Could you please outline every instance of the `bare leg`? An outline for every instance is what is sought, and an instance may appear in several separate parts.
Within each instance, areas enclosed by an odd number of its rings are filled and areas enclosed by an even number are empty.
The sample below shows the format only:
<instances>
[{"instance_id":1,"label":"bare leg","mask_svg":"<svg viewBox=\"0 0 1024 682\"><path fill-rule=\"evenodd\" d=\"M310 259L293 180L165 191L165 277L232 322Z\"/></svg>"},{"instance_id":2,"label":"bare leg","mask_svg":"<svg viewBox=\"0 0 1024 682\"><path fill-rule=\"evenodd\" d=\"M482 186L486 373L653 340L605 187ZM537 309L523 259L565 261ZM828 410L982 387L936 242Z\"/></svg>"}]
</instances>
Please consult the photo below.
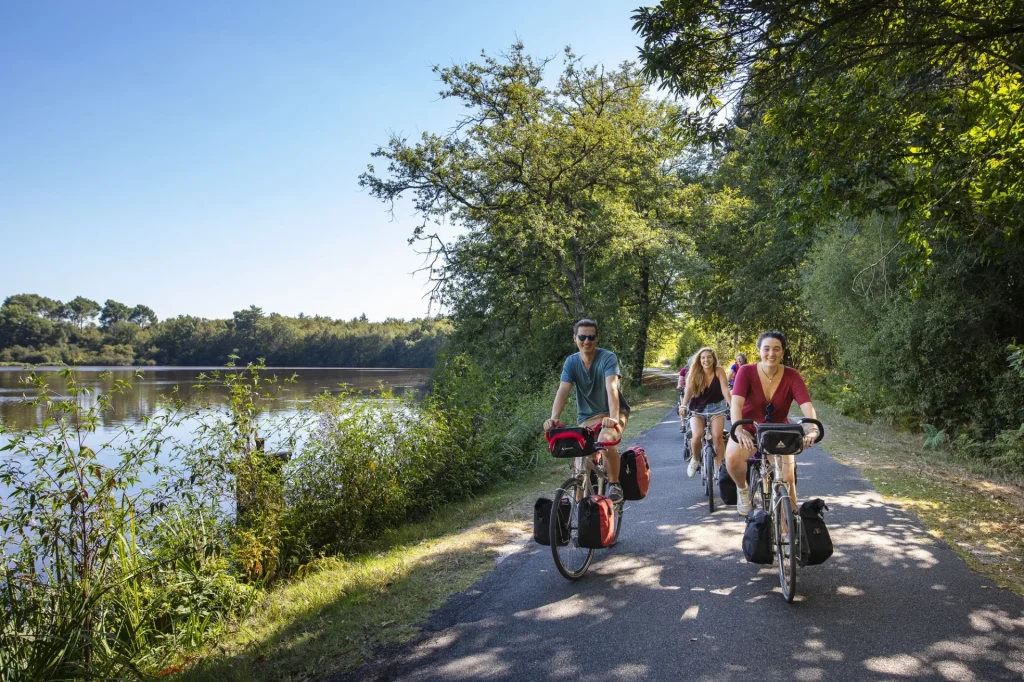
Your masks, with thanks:
<instances>
[{"instance_id":1,"label":"bare leg","mask_svg":"<svg viewBox=\"0 0 1024 682\"><path fill-rule=\"evenodd\" d=\"M725 439L723 433L724 423L725 419L723 415L716 415L710 418L712 433L712 437L716 458L716 468L721 466L725 451Z\"/></svg>"},{"instance_id":2,"label":"bare leg","mask_svg":"<svg viewBox=\"0 0 1024 682\"><path fill-rule=\"evenodd\" d=\"M789 493L791 506L795 513L797 509L797 493L795 477L795 457L788 457L781 457L782 462L783 480L789 483Z\"/></svg>"},{"instance_id":3,"label":"bare leg","mask_svg":"<svg viewBox=\"0 0 1024 682\"><path fill-rule=\"evenodd\" d=\"M690 421L692 431L691 438L691 455L694 460L700 462L701 460L701 442L703 435L705 423L703 417L696 415L692 415Z\"/></svg>"},{"instance_id":4,"label":"bare leg","mask_svg":"<svg viewBox=\"0 0 1024 682\"><path fill-rule=\"evenodd\" d=\"M609 483L619 483L620 467L620 457L616 446L604 447L605 465ZM597 438L598 442L613 442L621 439L628 423L628 415L623 414L618 418L621 431L605 428L600 431ZM609 415L599 415L583 422L580 426L593 426Z\"/></svg>"},{"instance_id":5,"label":"bare leg","mask_svg":"<svg viewBox=\"0 0 1024 682\"><path fill-rule=\"evenodd\" d=\"M743 448L740 444L730 439L726 446L725 458L727 470L730 476L736 484L738 489L745 489L747 483L746 479L747 475L747 459L751 456L752 452Z\"/></svg>"}]
</instances>

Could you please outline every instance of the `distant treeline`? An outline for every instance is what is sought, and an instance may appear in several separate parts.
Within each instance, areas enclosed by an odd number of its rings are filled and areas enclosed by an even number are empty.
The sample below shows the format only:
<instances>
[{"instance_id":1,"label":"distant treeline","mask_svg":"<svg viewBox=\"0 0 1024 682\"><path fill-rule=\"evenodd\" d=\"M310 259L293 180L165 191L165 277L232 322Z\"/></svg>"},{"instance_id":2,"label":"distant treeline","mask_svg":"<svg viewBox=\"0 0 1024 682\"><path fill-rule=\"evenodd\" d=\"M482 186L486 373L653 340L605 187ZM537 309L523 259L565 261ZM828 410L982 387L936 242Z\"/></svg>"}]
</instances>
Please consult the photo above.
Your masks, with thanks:
<instances>
[{"instance_id":1,"label":"distant treeline","mask_svg":"<svg viewBox=\"0 0 1024 682\"><path fill-rule=\"evenodd\" d=\"M207 319L190 316L181 316L160 321L152 309L144 305L130 306L108 299L103 305L80 296L66 303L34 294L20 294L7 297L0 309L0 363L91 365L224 365L230 355L238 355L240 364L262 358L271 366L426 367L432 367L451 327L446 319L388 319L383 322L369 322L365 315L347 321L318 316L287 317L273 313L267 316L256 305L234 313L231 319Z\"/></svg>"}]
</instances>

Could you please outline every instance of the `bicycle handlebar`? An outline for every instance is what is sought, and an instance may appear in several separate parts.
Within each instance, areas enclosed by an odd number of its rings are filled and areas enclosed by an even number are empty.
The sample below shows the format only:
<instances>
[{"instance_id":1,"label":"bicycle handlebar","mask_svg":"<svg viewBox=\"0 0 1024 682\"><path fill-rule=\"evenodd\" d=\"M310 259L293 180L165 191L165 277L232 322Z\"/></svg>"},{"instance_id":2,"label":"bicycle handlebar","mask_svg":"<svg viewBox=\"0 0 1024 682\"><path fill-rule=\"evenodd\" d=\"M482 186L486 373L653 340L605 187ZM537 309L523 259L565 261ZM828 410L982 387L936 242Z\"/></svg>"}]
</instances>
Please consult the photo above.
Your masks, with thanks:
<instances>
[{"instance_id":1,"label":"bicycle handlebar","mask_svg":"<svg viewBox=\"0 0 1024 682\"><path fill-rule=\"evenodd\" d=\"M815 425L818 430L818 435L814 442L817 443L823 439L825 432L823 424L816 419L802 417L796 421L801 424L808 423ZM755 420L747 419L743 419L733 423L728 436L735 442L739 442L735 434L737 428L746 424L756 424Z\"/></svg>"},{"instance_id":2,"label":"bicycle handlebar","mask_svg":"<svg viewBox=\"0 0 1024 682\"><path fill-rule=\"evenodd\" d=\"M755 424L754 420L749 419L745 419L734 422L729 432L729 438L735 442L739 442L735 435L736 430L737 428L746 424Z\"/></svg>"},{"instance_id":3,"label":"bicycle handlebar","mask_svg":"<svg viewBox=\"0 0 1024 682\"><path fill-rule=\"evenodd\" d=\"M605 427L600 423L590 427L582 427L589 431L595 437L605 428L615 428L621 434L622 428L617 424L613 427ZM612 441L595 441L595 445L604 448L613 447L619 445L622 441L621 436L618 440ZM557 421L553 423L552 428L562 427L566 426L562 423ZM547 438L547 430L544 433L545 438Z\"/></svg>"}]
</instances>

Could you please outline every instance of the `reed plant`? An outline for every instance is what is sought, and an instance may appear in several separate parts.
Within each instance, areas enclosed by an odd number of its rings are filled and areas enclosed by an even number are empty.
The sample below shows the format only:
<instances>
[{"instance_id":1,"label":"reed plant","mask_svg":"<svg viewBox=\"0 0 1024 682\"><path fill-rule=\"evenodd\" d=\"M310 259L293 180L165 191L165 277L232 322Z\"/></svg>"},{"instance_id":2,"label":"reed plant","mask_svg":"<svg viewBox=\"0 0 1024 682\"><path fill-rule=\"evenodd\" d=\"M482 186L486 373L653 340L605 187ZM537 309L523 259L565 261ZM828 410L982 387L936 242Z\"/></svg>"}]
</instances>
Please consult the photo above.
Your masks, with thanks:
<instances>
[{"instance_id":1,"label":"reed plant","mask_svg":"<svg viewBox=\"0 0 1024 682\"><path fill-rule=\"evenodd\" d=\"M200 411L199 402L173 399L151 417L99 433L112 409L112 396L131 389L129 381L117 380L102 394L82 384L70 368L58 372L59 383L52 385L46 374L31 372L25 381L26 399L44 415L38 427L23 431L5 429L0 475L4 493L0 501L0 682L60 680L136 679L156 671L180 650L200 646L212 630L231 617L245 612L260 591L240 580L224 550L227 545L216 514L206 515L210 499L196 492L194 478L178 458L183 449L174 434Z\"/></svg>"}]
</instances>

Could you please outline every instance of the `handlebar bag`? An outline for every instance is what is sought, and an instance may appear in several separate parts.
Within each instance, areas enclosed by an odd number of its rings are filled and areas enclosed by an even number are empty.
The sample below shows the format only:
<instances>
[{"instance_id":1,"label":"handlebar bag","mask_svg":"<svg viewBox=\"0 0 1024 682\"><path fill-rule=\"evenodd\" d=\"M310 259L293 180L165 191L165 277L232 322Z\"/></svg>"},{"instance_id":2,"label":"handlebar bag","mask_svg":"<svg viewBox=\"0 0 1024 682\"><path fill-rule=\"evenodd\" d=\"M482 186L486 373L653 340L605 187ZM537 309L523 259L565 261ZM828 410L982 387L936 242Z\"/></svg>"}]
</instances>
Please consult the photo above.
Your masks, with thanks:
<instances>
[{"instance_id":1,"label":"handlebar bag","mask_svg":"<svg viewBox=\"0 0 1024 682\"><path fill-rule=\"evenodd\" d=\"M555 427L548 432L547 437L550 453L557 458L571 458L580 457L592 454L595 450L594 435L591 430L583 427Z\"/></svg>"},{"instance_id":2,"label":"handlebar bag","mask_svg":"<svg viewBox=\"0 0 1024 682\"><path fill-rule=\"evenodd\" d=\"M550 546L550 516L554 501L548 498L541 497L536 502L534 508L534 529L533 534L535 542L541 545ZM569 543L569 525L571 510L571 503L569 499L564 497L560 500L559 519L559 531L558 544L563 547Z\"/></svg>"},{"instance_id":3,"label":"handlebar bag","mask_svg":"<svg viewBox=\"0 0 1024 682\"><path fill-rule=\"evenodd\" d=\"M792 455L799 454L803 448L804 431L801 424L772 424L756 424L758 450L767 455Z\"/></svg>"},{"instance_id":4,"label":"handlebar bag","mask_svg":"<svg viewBox=\"0 0 1024 682\"><path fill-rule=\"evenodd\" d=\"M648 492L651 478L649 460L643 448L639 446L632 446L621 454L620 481L623 492L624 499L632 501L643 499Z\"/></svg>"},{"instance_id":5,"label":"handlebar bag","mask_svg":"<svg viewBox=\"0 0 1024 682\"><path fill-rule=\"evenodd\" d=\"M599 495L587 496L579 502L578 517L578 543L580 547L585 548L599 549L611 546L614 540L614 504L609 497Z\"/></svg>"},{"instance_id":6,"label":"handlebar bag","mask_svg":"<svg viewBox=\"0 0 1024 682\"><path fill-rule=\"evenodd\" d=\"M745 558L749 563L766 564L772 563L774 556L769 525L769 517L766 511L759 509L748 515L747 524L742 541L742 546Z\"/></svg>"},{"instance_id":7,"label":"handlebar bag","mask_svg":"<svg viewBox=\"0 0 1024 682\"><path fill-rule=\"evenodd\" d=\"M801 566L823 564L833 553L833 544L823 518L823 511L829 509L821 498L816 498L802 503L799 510L799 514L801 522L801 541L799 562Z\"/></svg>"}]
</instances>

